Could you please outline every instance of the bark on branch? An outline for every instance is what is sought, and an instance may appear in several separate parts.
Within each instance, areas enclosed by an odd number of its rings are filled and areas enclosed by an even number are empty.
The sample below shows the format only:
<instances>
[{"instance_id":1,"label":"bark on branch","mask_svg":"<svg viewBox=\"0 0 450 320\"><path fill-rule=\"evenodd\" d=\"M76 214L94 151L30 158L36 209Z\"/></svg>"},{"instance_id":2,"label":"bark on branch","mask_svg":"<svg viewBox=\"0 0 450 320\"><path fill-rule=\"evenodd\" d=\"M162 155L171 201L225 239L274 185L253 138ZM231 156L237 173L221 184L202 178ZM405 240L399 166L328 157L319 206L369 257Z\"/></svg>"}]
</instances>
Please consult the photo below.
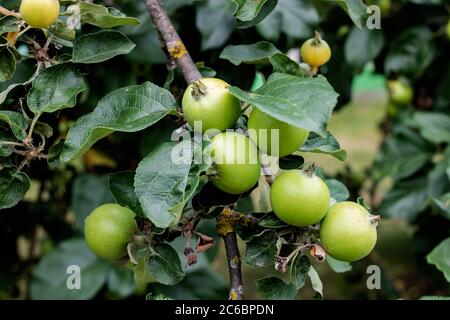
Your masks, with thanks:
<instances>
[{"instance_id":1,"label":"bark on branch","mask_svg":"<svg viewBox=\"0 0 450 320\"><path fill-rule=\"evenodd\" d=\"M181 39L167 15L166 11L162 7L159 0L145 0L145 3L155 26L164 42L165 48L170 58L177 62L182 72L187 83L189 84L202 78L200 73L183 43Z\"/></svg>"},{"instance_id":2,"label":"bark on branch","mask_svg":"<svg viewBox=\"0 0 450 320\"><path fill-rule=\"evenodd\" d=\"M235 229L236 225L243 219L243 215L226 207L218 217L217 228L218 233L223 237L225 246L230 280L230 291L229 296L230 300L243 300L243 290L241 268L241 259L237 241L237 237Z\"/></svg>"}]
</instances>

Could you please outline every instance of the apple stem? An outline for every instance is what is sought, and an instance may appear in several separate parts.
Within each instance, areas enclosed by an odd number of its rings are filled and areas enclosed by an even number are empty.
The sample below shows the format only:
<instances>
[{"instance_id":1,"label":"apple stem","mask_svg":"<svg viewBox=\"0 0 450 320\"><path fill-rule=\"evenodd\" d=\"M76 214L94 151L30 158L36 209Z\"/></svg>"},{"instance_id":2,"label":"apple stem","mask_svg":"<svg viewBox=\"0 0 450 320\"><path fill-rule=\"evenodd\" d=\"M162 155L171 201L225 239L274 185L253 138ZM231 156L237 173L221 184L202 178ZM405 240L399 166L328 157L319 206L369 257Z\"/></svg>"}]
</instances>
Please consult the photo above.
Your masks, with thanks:
<instances>
[{"instance_id":1,"label":"apple stem","mask_svg":"<svg viewBox=\"0 0 450 320\"><path fill-rule=\"evenodd\" d=\"M319 68L316 66L312 66L310 70L310 74L313 76L316 76L318 72Z\"/></svg>"},{"instance_id":2,"label":"apple stem","mask_svg":"<svg viewBox=\"0 0 450 320\"><path fill-rule=\"evenodd\" d=\"M304 169L304 172L310 177L312 177L314 175L316 168L317 167L315 163L312 163L312 164L308 166L308 167Z\"/></svg>"},{"instance_id":3,"label":"apple stem","mask_svg":"<svg viewBox=\"0 0 450 320\"><path fill-rule=\"evenodd\" d=\"M199 99L207 94L207 88L205 84L200 80L199 80L192 82L193 89L191 93L195 100L201 100Z\"/></svg>"},{"instance_id":4,"label":"apple stem","mask_svg":"<svg viewBox=\"0 0 450 320\"><path fill-rule=\"evenodd\" d=\"M315 33L313 44L315 45L319 45L321 43L322 39L320 32L316 30Z\"/></svg>"}]
</instances>

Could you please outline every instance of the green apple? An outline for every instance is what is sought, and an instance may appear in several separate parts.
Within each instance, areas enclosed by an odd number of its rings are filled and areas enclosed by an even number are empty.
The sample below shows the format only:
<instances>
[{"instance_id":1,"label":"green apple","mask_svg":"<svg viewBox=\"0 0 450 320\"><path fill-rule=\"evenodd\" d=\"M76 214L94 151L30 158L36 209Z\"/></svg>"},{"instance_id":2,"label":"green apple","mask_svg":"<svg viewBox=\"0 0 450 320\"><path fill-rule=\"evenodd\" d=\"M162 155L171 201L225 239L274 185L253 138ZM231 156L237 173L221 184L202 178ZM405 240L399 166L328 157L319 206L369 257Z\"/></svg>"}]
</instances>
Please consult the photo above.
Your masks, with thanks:
<instances>
[{"instance_id":1,"label":"green apple","mask_svg":"<svg viewBox=\"0 0 450 320\"><path fill-rule=\"evenodd\" d=\"M209 129L216 129L220 131L233 127L240 115L241 109L239 100L228 92L229 84L222 80L215 78L203 78L189 85L183 96L182 105L184 115L189 125L198 131L195 122L201 122L203 132Z\"/></svg>"},{"instance_id":2,"label":"green apple","mask_svg":"<svg viewBox=\"0 0 450 320\"><path fill-rule=\"evenodd\" d=\"M283 173L276 178L272 185L270 195L272 209L279 219L291 225L298 226L305 226L314 224L320 222L327 213L330 205L330 193L328 187L322 179L313 173L301 170L290 170Z\"/></svg>"},{"instance_id":3,"label":"green apple","mask_svg":"<svg viewBox=\"0 0 450 320\"><path fill-rule=\"evenodd\" d=\"M297 150L304 144L308 137L309 131L299 128L278 120L255 108L250 115L248 123L248 127L250 136L257 144L259 149L263 151L264 153L275 156L283 157L293 153ZM278 130L278 139L276 139L277 136L274 130ZM254 129L253 133L250 129ZM277 147L274 143L279 145Z\"/></svg>"},{"instance_id":4,"label":"green apple","mask_svg":"<svg viewBox=\"0 0 450 320\"><path fill-rule=\"evenodd\" d=\"M350 262L360 260L369 254L373 249L377 240L377 236L376 227L379 217L371 215L364 207L354 202L344 201L333 205L321 224L320 231L320 236L321 242L329 255L339 260Z\"/></svg>"},{"instance_id":5,"label":"green apple","mask_svg":"<svg viewBox=\"0 0 450 320\"><path fill-rule=\"evenodd\" d=\"M215 172L210 177L212 183L222 191L232 194L239 194L247 191L253 187L259 180L261 168L259 160L257 147L250 139L242 134L234 132L224 132L213 137L210 147L212 159L214 163L213 167Z\"/></svg>"},{"instance_id":6,"label":"green apple","mask_svg":"<svg viewBox=\"0 0 450 320\"><path fill-rule=\"evenodd\" d=\"M388 82L388 86L390 97L390 101L401 106L410 104L412 101L414 96L414 92L412 86L405 80L389 80Z\"/></svg>"},{"instance_id":7,"label":"green apple","mask_svg":"<svg viewBox=\"0 0 450 320\"><path fill-rule=\"evenodd\" d=\"M127 251L127 244L131 241L134 234L137 230L137 225L135 219L135 213L129 209L116 204L105 204L96 208L85 220L85 238L88 245L93 252L99 257L108 260L116 260L126 255Z\"/></svg>"}]
</instances>

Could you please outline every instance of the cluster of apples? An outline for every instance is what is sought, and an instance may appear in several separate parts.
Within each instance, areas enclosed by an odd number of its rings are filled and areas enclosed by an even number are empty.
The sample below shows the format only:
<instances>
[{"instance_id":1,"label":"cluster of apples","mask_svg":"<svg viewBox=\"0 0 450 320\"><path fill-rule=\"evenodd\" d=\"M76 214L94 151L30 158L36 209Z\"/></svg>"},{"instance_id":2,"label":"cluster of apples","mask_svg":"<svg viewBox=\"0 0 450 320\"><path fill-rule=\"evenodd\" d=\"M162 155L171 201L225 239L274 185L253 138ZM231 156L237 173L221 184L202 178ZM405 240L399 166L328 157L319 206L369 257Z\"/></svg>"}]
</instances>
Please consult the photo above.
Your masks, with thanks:
<instances>
[{"instance_id":1,"label":"cluster of apples","mask_svg":"<svg viewBox=\"0 0 450 320\"><path fill-rule=\"evenodd\" d=\"M248 136L228 129L232 129L241 115L241 102L229 92L229 84L218 78L203 78L190 84L183 95L182 106L184 117L191 128L212 137L209 148L213 169L209 175L210 181L219 189L230 194L239 194L249 191L257 184L261 173L260 152L273 156L283 157L294 153L305 143L309 134L308 130L290 125L275 118L254 107L249 116L247 128L257 134ZM321 229L321 242L330 255L340 260L355 261L367 255L373 248L376 242L375 218L369 214L365 208L356 203L350 202L337 203L330 207L330 192L324 181L314 173L313 169L285 171L275 179L271 188L271 203L274 213L283 221L290 225L302 227L322 222ZM100 256L109 259L124 256L127 242L136 228L134 221L134 213L117 205L112 204L96 208L86 221L86 240L91 249ZM316 68L328 61L331 53L327 43L317 33L315 38L306 41L301 50L303 60L310 64L312 68ZM279 139L272 139L273 132L277 132ZM115 216L121 211L125 214L120 218ZM112 212L108 219L108 211ZM272 144L278 142L277 146Z\"/></svg>"}]
</instances>

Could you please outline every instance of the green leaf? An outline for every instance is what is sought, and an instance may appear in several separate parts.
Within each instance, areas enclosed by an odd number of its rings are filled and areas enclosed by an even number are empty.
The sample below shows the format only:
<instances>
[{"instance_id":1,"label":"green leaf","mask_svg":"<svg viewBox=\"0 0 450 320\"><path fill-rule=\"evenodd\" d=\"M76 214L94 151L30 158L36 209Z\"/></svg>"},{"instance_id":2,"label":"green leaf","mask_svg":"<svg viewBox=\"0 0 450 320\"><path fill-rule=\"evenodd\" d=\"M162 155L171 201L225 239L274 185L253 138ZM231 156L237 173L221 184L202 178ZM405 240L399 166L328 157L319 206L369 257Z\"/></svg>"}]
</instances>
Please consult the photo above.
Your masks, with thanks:
<instances>
[{"instance_id":1,"label":"green leaf","mask_svg":"<svg viewBox=\"0 0 450 320\"><path fill-rule=\"evenodd\" d=\"M158 282L167 285L174 285L181 281L185 275L181 267L181 263L179 257L177 253L170 245L166 244L159 244L154 247L155 252L150 255L148 261L148 271L154 278Z\"/></svg>"},{"instance_id":2,"label":"green leaf","mask_svg":"<svg viewBox=\"0 0 450 320\"><path fill-rule=\"evenodd\" d=\"M12 78L16 68L16 60L14 54L9 47L0 47L0 82L3 82L11 78Z\"/></svg>"},{"instance_id":3,"label":"green leaf","mask_svg":"<svg viewBox=\"0 0 450 320\"><path fill-rule=\"evenodd\" d=\"M449 190L450 190L450 175L449 177L450 169L450 147L447 147L446 153L440 161L436 163L434 167L427 175L427 191L428 195L432 197L436 197L441 195Z\"/></svg>"},{"instance_id":4,"label":"green leaf","mask_svg":"<svg viewBox=\"0 0 450 320\"><path fill-rule=\"evenodd\" d=\"M429 141L437 144L441 143L450 142L450 117L446 114L435 112L415 112L413 116L412 124L420 130L421 136Z\"/></svg>"},{"instance_id":5,"label":"green leaf","mask_svg":"<svg viewBox=\"0 0 450 320\"><path fill-rule=\"evenodd\" d=\"M150 254L148 246L137 251L134 256L135 261L136 260L137 264L132 264L131 268L134 274L134 280L138 287L142 288L143 287L145 288L146 285L155 281L154 277L148 272L148 259Z\"/></svg>"},{"instance_id":6,"label":"green leaf","mask_svg":"<svg viewBox=\"0 0 450 320\"><path fill-rule=\"evenodd\" d=\"M85 34L75 40L72 55L72 62L77 63L89 64L102 62L110 59L118 55L127 54L135 48L135 44L128 39L125 35L117 31L111 30L104 30L96 33Z\"/></svg>"},{"instance_id":7,"label":"green leaf","mask_svg":"<svg viewBox=\"0 0 450 320\"><path fill-rule=\"evenodd\" d=\"M109 290L113 292L116 295L121 298L125 298L129 296L133 293L136 288L136 284L133 278L133 273L129 269L119 266L113 266L110 270L107 276L107 283Z\"/></svg>"},{"instance_id":8,"label":"green leaf","mask_svg":"<svg viewBox=\"0 0 450 320\"><path fill-rule=\"evenodd\" d=\"M423 27L416 27L414 28L409 28L398 36L394 41L389 52L385 60L384 67L387 73L392 73L399 74L411 77L416 77L421 75L427 68L433 59L435 54L435 48L433 44L433 34L430 29Z\"/></svg>"},{"instance_id":9,"label":"green leaf","mask_svg":"<svg viewBox=\"0 0 450 320\"><path fill-rule=\"evenodd\" d=\"M386 217L410 221L410 222L414 220L424 207L428 195L427 193L426 180L422 178L415 179L404 181L397 183L386 193L382 202L379 210L382 215Z\"/></svg>"},{"instance_id":10,"label":"green leaf","mask_svg":"<svg viewBox=\"0 0 450 320\"><path fill-rule=\"evenodd\" d=\"M277 250L276 245L277 237L275 232L269 230L262 233L251 238L251 240L247 242L246 247L246 251L244 259L243 257L243 262L250 266L255 267L265 267L273 264Z\"/></svg>"},{"instance_id":11,"label":"green leaf","mask_svg":"<svg viewBox=\"0 0 450 320\"><path fill-rule=\"evenodd\" d=\"M297 169L301 167L304 163L304 158L298 155L292 154L290 155L289 155L279 159L279 165L280 169L286 170Z\"/></svg>"},{"instance_id":12,"label":"green leaf","mask_svg":"<svg viewBox=\"0 0 450 320\"><path fill-rule=\"evenodd\" d=\"M0 18L0 34L3 34L9 32L19 32L19 26L20 22L16 17L12 16L4 16Z\"/></svg>"},{"instance_id":13,"label":"green leaf","mask_svg":"<svg viewBox=\"0 0 450 320\"><path fill-rule=\"evenodd\" d=\"M188 150L191 145L190 141L184 141L178 144L174 142L168 142L162 144L139 163L136 173L134 185L136 193L138 197L144 213L156 227L165 228L178 222L181 212L179 205L185 203L185 195L192 158L192 153L188 152L181 161L174 161L172 155L176 147L182 149Z\"/></svg>"},{"instance_id":14,"label":"green leaf","mask_svg":"<svg viewBox=\"0 0 450 320\"><path fill-rule=\"evenodd\" d=\"M243 45L228 45L221 53L220 58L225 59L236 65L245 64L258 64L263 65L272 64L274 71L298 76L304 76L308 74L308 72L302 69L300 65L278 50L272 43L266 41L262 41L253 44Z\"/></svg>"},{"instance_id":15,"label":"green leaf","mask_svg":"<svg viewBox=\"0 0 450 320\"><path fill-rule=\"evenodd\" d=\"M293 285L298 289L302 288L304 286L305 282L306 275L307 275L311 265L310 262L309 258L305 255L301 254L297 254L297 255L294 259L291 265L290 272L290 278Z\"/></svg>"},{"instance_id":16,"label":"green leaf","mask_svg":"<svg viewBox=\"0 0 450 320\"><path fill-rule=\"evenodd\" d=\"M119 26L128 25L137 25L141 22L139 20L133 17L128 17L117 9L115 8L107 8L101 5L81 1L79 4L81 16L81 22L93 25L102 28L111 28Z\"/></svg>"},{"instance_id":17,"label":"green leaf","mask_svg":"<svg viewBox=\"0 0 450 320\"><path fill-rule=\"evenodd\" d=\"M354 26L346 40L344 48L345 58L347 63L351 66L358 69L362 69L366 64L368 62L376 58L381 51L384 45L384 41L383 32L380 30L372 30L365 28L361 30L355 27Z\"/></svg>"},{"instance_id":18,"label":"green leaf","mask_svg":"<svg viewBox=\"0 0 450 320\"><path fill-rule=\"evenodd\" d=\"M17 172L16 169L10 168L5 168L0 171L0 209L10 208L16 205L20 201L21 201L30 187L30 181L27 175L21 172Z\"/></svg>"},{"instance_id":19,"label":"green leaf","mask_svg":"<svg viewBox=\"0 0 450 320\"><path fill-rule=\"evenodd\" d=\"M273 67L274 72L284 73L301 77L308 76L310 71L303 69L301 65L284 54L282 53L276 53L271 56L269 60Z\"/></svg>"},{"instance_id":20,"label":"green leaf","mask_svg":"<svg viewBox=\"0 0 450 320\"><path fill-rule=\"evenodd\" d=\"M447 281L450 282L450 238L447 238L432 250L432 252L427 255L427 262L436 266L436 268L440 270L444 275Z\"/></svg>"},{"instance_id":21,"label":"green leaf","mask_svg":"<svg viewBox=\"0 0 450 320\"><path fill-rule=\"evenodd\" d=\"M67 24L59 20L58 20L50 26L48 30L55 36L60 39L65 40L70 42L76 39L76 30L68 27L67 28Z\"/></svg>"},{"instance_id":22,"label":"green leaf","mask_svg":"<svg viewBox=\"0 0 450 320\"><path fill-rule=\"evenodd\" d=\"M115 90L100 100L94 111L78 119L68 132L65 144L65 148L61 156L61 160L67 162L81 155L85 152L97 141L107 136L115 131L126 132L134 132L142 130L154 124L176 108L176 102L172 95L168 91L157 86L149 82L143 83L145 84L126 87Z\"/></svg>"},{"instance_id":23,"label":"green leaf","mask_svg":"<svg viewBox=\"0 0 450 320\"><path fill-rule=\"evenodd\" d=\"M315 153L328 154L334 157L339 160L344 161L346 160L347 154L345 150L341 148L337 140L331 133L327 131L325 136L323 137L313 132L309 134L308 140L306 142L300 149L299 151L304 152L310 152Z\"/></svg>"},{"instance_id":24,"label":"green leaf","mask_svg":"<svg viewBox=\"0 0 450 320\"><path fill-rule=\"evenodd\" d=\"M235 96L245 102L250 103L265 113L279 120L300 128L315 132L321 135L326 135L326 124L337 101L337 94L323 76L319 76L315 78L304 78L278 73L271 75L265 84L254 93L244 91L236 87L230 87L230 92Z\"/></svg>"},{"instance_id":25,"label":"green leaf","mask_svg":"<svg viewBox=\"0 0 450 320\"><path fill-rule=\"evenodd\" d=\"M232 0L237 6L235 12L233 13L236 18L242 21L250 21L254 19L259 13L262 7L266 4L267 0Z\"/></svg>"},{"instance_id":26,"label":"green leaf","mask_svg":"<svg viewBox=\"0 0 450 320\"><path fill-rule=\"evenodd\" d=\"M78 94L86 90L86 87L83 76L79 73L75 66L71 64L60 64L46 69L38 75L32 83L32 87L27 98L27 103L30 109L35 115L39 115L45 112L50 113L66 108L70 108L76 105Z\"/></svg>"},{"instance_id":27,"label":"green leaf","mask_svg":"<svg viewBox=\"0 0 450 320\"><path fill-rule=\"evenodd\" d=\"M87 246L83 238L73 238L62 242L53 250L43 257L33 271L30 289L31 299L42 299L46 300L51 299L69 300L76 299L92 299L105 283L110 265L108 262L98 259ZM76 281L70 281L69 277L76 277L75 272L68 267L78 267L80 272L80 289L69 289L67 284L72 284Z\"/></svg>"},{"instance_id":28,"label":"green leaf","mask_svg":"<svg viewBox=\"0 0 450 320\"><path fill-rule=\"evenodd\" d=\"M433 150L431 145L411 129L404 127L396 127L393 131L391 136L386 139L375 159L375 177L379 179L386 176L391 176L395 179L400 179L408 177L412 175L422 168L431 158Z\"/></svg>"},{"instance_id":29,"label":"green leaf","mask_svg":"<svg viewBox=\"0 0 450 320\"><path fill-rule=\"evenodd\" d=\"M166 296L162 294L154 294L150 293L146 295L146 300L173 300L173 299Z\"/></svg>"},{"instance_id":30,"label":"green leaf","mask_svg":"<svg viewBox=\"0 0 450 320\"><path fill-rule=\"evenodd\" d=\"M243 63L250 64L270 64L270 57L277 53L281 52L271 43L266 41L262 41L253 44L243 45L229 45L220 53L220 58L228 60L235 65L239 65Z\"/></svg>"},{"instance_id":31,"label":"green leaf","mask_svg":"<svg viewBox=\"0 0 450 320\"><path fill-rule=\"evenodd\" d=\"M11 132L2 126L0 126L0 141L15 141L16 138L14 136ZM0 144L0 157L7 157L13 153L13 146L11 145ZM1 162L0 165L1 167Z\"/></svg>"},{"instance_id":32,"label":"green leaf","mask_svg":"<svg viewBox=\"0 0 450 320\"><path fill-rule=\"evenodd\" d=\"M450 220L450 192L445 194L440 197L432 197L431 200L433 204L437 207L444 216L445 217Z\"/></svg>"},{"instance_id":33,"label":"green leaf","mask_svg":"<svg viewBox=\"0 0 450 320\"><path fill-rule=\"evenodd\" d=\"M138 214L142 214L142 210L140 206L139 200L135 192L134 183L135 171L123 171L110 174L109 179L109 186L110 190L114 197L117 203L121 205L129 208L133 211Z\"/></svg>"},{"instance_id":34,"label":"green leaf","mask_svg":"<svg viewBox=\"0 0 450 320\"><path fill-rule=\"evenodd\" d=\"M266 228L279 228L288 226L285 222L281 221L272 211L271 213L269 213L260 219L259 224L259 226Z\"/></svg>"},{"instance_id":35,"label":"green leaf","mask_svg":"<svg viewBox=\"0 0 450 320\"><path fill-rule=\"evenodd\" d=\"M282 279L273 276L269 276L261 279L256 280L256 286L259 292L263 298L273 300L291 300L295 298L298 292L298 290L294 285L285 283Z\"/></svg>"},{"instance_id":36,"label":"green leaf","mask_svg":"<svg viewBox=\"0 0 450 320\"><path fill-rule=\"evenodd\" d=\"M233 31L235 24L235 20L233 16L233 5L231 1L227 0L206 0L204 1L200 1L196 11L196 26L202 36L201 46L202 50L206 50L220 47L227 41Z\"/></svg>"},{"instance_id":37,"label":"green leaf","mask_svg":"<svg viewBox=\"0 0 450 320\"><path fill-rule=\"evenodd\" d=\"M28 126L28 121L21 113L13 111L5 110L0 110L0 122L5 122L8 124L16 138L21 141L25 139L27 135L26 130Z\"/></svg>"},{"instance_id":38,"label":"green leaf","mask_svg":"<svg viewBox=\"0 0 450 320\"><path fill-rule=\"evenodd\" d=\"M335 179L326 179L325 181L330 191L330 196L338 202L341 202L346 200L350 197L349 192L346 186L341 182Z\"/></svg>"},{"instance_id":39,"label":"green leaf","mask_svg":"<svg viewBox=\"0 0 450 320\"><path fill-rule=\"evenodd\" d=\"M4 103L5 102L8 95L11 91L18 87L23 86L23 83L14 83L7 86L4 90L0 92L0 105Z\"/></svg>"},{"instance_id":40,"label":"green leaf","mask_svg":"<svg viewBox=\"0 0 450 320\"><path fill-rule=\"evenodd\" d=\"M218 300L222 299L228 295L228 284L223 277L213 270L209 264L199 269L195 269L188 274L182 281L175 286L166 286L158 284L151 285L155 295L162 295L171 297L174 299L201 300L207 300L214 299Z\"/></svg>"},{"instance_id":41,"label":"green leaf","mask_svg":"<svg viewBox=\"0 0 450 320\"><path fill-rule=\"evenodd\" d=\"M321 280L316 270L311 266L308 272L308 275L311 281L311 283L313 290L317 292L321 299L323 298L323 285Z\"/></svg>"},{"instance_id":42,"label":"green leaf","mask_svg":"<svg viewBox=\"0 0 450 320\"><path fill-rule=\"evenodd\" d=\"M370 211L371 208L369 206L366 202L365 198L363 196L359 196L358 198L357 196L357 200L356 202L363 207L368 211Z\"/></svg>"},{"instance_id":43,"label":"green leaf","mask_svg":"<svg viewBox=\"0 0 450 320\"><path fill-rule=\"evenodd\" d=\"M6 81L0 83L0 105L4 103L9 95L15 88L22 87L27 83L31 82L35 75L36 67L34 62L29 59L21 60L16 66L16 70L12 78Z\"/></svg>"},{"instance_id":44,"label":"green leaf","mask_svg":"<svg viewBox=\"0 0 450 320\"><path fill-rule=\"evenodd\" d=\"M328 255L327 254L326 260L328 264L333 271L337 273L341 273L349 271L353 268L352 267L350 263L345 261L341 261L334 258Z\"/></svg>"},{"instance_id":45,"label":"green leaf","mask_svg":"<svg viewBox=\"0 0 450 320\"><path fill-rule=\"evenodd\" d=\"M304 39L313 36L315 29L319 22L319 15L316 9L309 0L299 0L295 1L289 0L278 0L278 3L271 13L262 21L256 25L256 28L261 35L266 39L276 41L280 38L282 32L294 39Z\"/></svg>"},{"instance_id":46,"label":"green leaf","mask_svg":"<svg viewBox=\"0 0 450 320\"><path fill-rule=\"evenodd\" d=\"M71 198L71 204L79 230L84 230L84 222L86 218L94 209L103 204L108 203L113 203L114 201L108 187L108 178L106 175L98 176L91 174L82 174L76 178L73 184Z\"/></svg>"},{"instance_id":47,"label":"green leaf","mask_svg":"<svg viewBox=\"0 0 450 320\"><path fill-rule=\"evenodd\" d=\"M236 25L240 28L248 28L253 26L260 22L265 18L273 11L277 4L278 0L233 0L237 5L236 12L235 10L234 14L238 20Z\"/></svg>"},{"instance_id":48,"label":"green leaf","mask_svg":"<svg viewBox=\"0 0 450 320\"><path fill-rule=\"evenodd\" d=\"M367 11L367 7L362 0L337 0L339 1L339 5L345 10L353 22L359 29L363 29L366 22L368 16Z\"/></svg>"}]
</instances>

